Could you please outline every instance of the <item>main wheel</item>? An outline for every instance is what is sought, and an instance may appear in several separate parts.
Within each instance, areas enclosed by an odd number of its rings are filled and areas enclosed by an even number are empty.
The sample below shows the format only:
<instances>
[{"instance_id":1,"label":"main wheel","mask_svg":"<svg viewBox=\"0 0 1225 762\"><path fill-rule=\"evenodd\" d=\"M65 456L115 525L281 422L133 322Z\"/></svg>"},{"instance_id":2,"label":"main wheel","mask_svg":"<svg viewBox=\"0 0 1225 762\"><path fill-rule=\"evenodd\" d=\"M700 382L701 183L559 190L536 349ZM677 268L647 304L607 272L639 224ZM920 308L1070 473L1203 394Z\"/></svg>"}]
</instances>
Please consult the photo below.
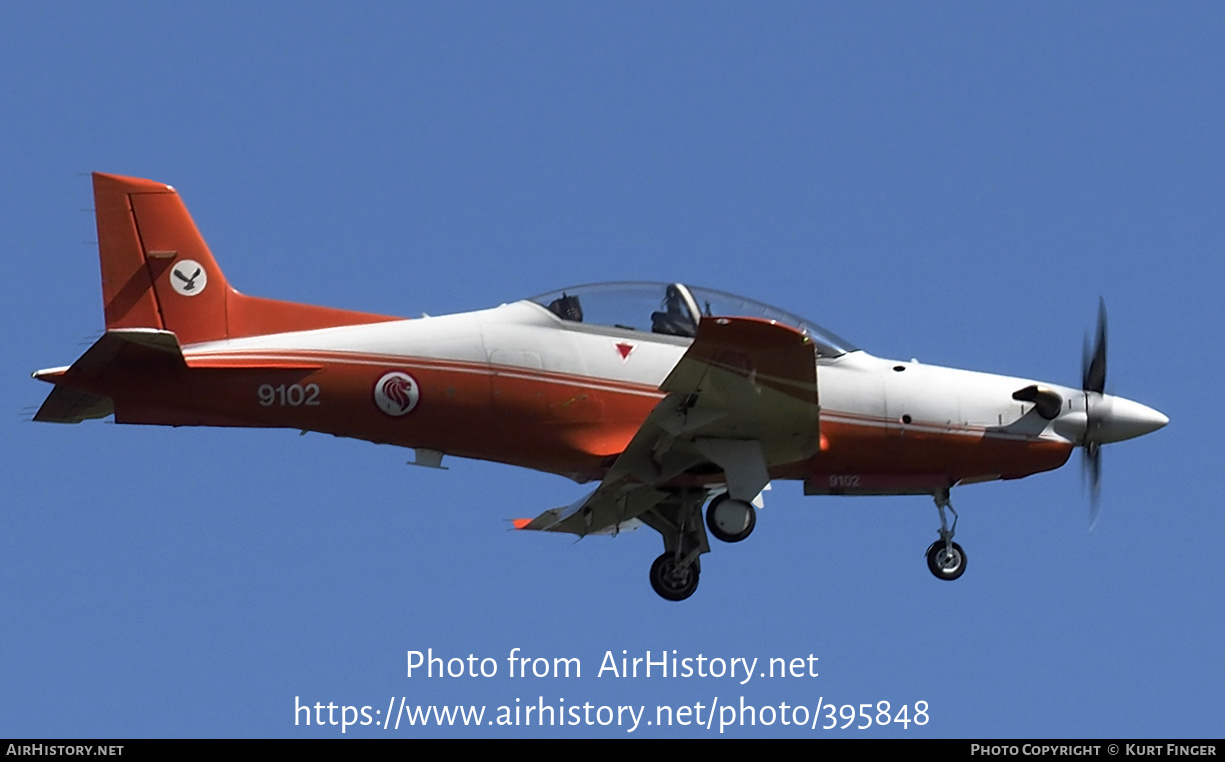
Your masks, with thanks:
<instances>
[{"instance_id":1,"label":"main wheel","mask_svg":"<svg viewBox=\"0 0 1225 762\"><path fill-rule=\"evenodd\" d=\"M732 499L725 493L713 499L707 507L706 520L709 531L719 540L730 543L740 542L748 537L754 529L756 520L756 511L753 505L744 501Z\"/></svg>"},{"instance_id":2,"label":"main wheel","mask_svg":"<svg viewBox=\"0 0 1225 762\"><path fill-rule=\"evenodd\" d=\"M654 561L650 570L650 581L655 592L666 600L679 601L686 599L694 593L698 585L700 570L696 561L684 569L678 569L674 552L665 552Z\"/></svg>"},{"instance_id":3,"label":"main wheel","mask_svg":"<svg viewBox=\"0 0 1225 762\"><path fill-rule=\"evenodd\" d=\"M965 572L967 557L961 546L955 542L951 542L951 549L947 547L944 540L940 539L933 543L928 549L926 554L928 567L932 574L942 580L951 581L959 578Z\"/></svg>"}]
</instances>

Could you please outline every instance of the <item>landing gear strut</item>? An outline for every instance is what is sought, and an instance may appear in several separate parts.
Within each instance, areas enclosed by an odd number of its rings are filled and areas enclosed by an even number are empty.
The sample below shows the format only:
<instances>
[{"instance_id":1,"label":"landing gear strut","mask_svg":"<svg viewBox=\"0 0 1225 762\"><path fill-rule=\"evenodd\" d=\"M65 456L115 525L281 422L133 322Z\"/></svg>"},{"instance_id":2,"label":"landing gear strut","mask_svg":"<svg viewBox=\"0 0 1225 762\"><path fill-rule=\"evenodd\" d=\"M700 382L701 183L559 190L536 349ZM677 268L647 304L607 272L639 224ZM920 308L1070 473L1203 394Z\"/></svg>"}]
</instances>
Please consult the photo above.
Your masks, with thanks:
<instances>
[{"instance_id":1,"label":"landing gear strut","mask_svg":"<svg viewBox=\"0 0 1225 762\"><path fill-rule=\"evenodd\" d=\"M691 596L697 588L700 574L700 555L710 550L700 510L706 496L704 489L680 493L675 499L662 502L639 516L642 521L662 535L665 552L655 560L650 569L650 581L654 591L666 600L681 601Z\"/></svg>"},{"instance_id":2,"label":"landing gear strut","mask_svg":"<svg viewBox=\"0 0 1225 762\"><path fill-rule=\"evenodd\" d=\"M939 579L949 581L957 579L964 573L966 565L966 554L959 544L952 541L958 517L950 502L948 488L934 495L934 500L939 511L941 526L939 532L940 538L927 549L926 554L928 567L932 574ZM954 519L952 527L948 526L945 509L953 513Z\"/></svg>"}]
</instances>

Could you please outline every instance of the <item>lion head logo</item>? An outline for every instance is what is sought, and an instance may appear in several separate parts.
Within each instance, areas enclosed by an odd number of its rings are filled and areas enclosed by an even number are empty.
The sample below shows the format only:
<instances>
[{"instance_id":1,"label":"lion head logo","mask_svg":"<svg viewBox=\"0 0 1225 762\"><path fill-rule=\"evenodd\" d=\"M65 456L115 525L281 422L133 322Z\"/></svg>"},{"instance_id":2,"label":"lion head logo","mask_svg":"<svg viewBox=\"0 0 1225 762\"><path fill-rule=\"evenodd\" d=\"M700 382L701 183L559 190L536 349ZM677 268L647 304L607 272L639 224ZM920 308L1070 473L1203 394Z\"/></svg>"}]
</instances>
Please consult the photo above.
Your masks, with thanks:
<instances>
[{"instance_id":1,"label":"lion head logo","mask_svg":"<svg viewBox=\"0 0 1225 762\"><path fill-rule=\"evenodd\" d=\"M385 373L376 383L374 389L374 400L377 406L385 413L392 416L401 416L407 414L415 408L419 400L419 387L415 380L406 373L398 371Z\"/></svg>"}]
</instances>

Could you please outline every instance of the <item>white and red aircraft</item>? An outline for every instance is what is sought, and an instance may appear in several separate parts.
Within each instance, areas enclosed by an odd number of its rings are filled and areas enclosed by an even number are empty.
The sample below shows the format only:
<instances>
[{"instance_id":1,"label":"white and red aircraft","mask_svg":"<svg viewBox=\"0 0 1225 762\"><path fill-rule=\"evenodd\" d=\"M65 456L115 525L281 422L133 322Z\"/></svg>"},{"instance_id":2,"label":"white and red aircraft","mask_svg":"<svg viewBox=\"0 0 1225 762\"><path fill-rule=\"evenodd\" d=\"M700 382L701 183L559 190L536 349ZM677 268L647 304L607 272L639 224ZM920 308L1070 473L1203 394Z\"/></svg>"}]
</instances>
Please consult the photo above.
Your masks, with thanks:
<instances>
[{"instance_id":1,"label":"white and red aircraft","mask_svg":"<svg viewBox=\"0 0 1225 762\"><path fill-rule=\"evenodd\" d=\"M228 284L174 188L148 180L97 173L93 175L107 332L71 366L37 371L33 377L56 385L34 420L70 423L113 414L117 423L293 428L415 448L418 465L438 466L444 454L523 466L599 485L578 502L514 524L519 528L590 536L644 524L661 533L665 550L649 571L653 589L667 600L685 600L697 588L701 555L710 550L706 530L725 543L745 540L756 525L755 500L772 479L802 479L806 495L926 494L933 496L940 515L939 537L926 552L929 570L940 579L958 579L967 562L946 516L953 485L1025 476L1063 466L1075 446L1083 447L1096 493L1101 445L1151 433L1169 420L1145 405L1104 393L1106 361L1104 306L1094 351L1086 349L1082 388L876 358L807 320L755 301L683 284L614 283L570 288L476 312L410 320L241 295Z\"/></svg>"}]
</instances>

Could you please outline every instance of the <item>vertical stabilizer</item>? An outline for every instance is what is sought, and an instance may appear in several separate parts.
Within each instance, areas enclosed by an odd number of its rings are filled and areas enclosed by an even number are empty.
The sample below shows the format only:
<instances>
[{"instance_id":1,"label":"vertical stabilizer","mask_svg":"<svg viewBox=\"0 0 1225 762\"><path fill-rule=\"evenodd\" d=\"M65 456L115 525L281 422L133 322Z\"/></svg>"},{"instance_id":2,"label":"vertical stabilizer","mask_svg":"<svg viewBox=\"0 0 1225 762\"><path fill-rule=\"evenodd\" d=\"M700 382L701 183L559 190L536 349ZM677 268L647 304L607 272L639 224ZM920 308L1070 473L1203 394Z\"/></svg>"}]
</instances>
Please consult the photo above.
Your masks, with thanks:
<instances>
[{"instance_id":1,"label":"vertical stabilizer","mask_svg":"<svg viewBox=\"0 0 1225 762\"><path fill-rule=\"evenodd\" d=\"M379 322L396 318L245 296L230 287L176 191L170 186L143 179L94 172L93 178L106 324L108 330L124 328L149 328L173 331L182 345L229 338Z\"/></svg>"},{"instance_id":2,"label":"vertical stabilizer","mask_svg":"<svg viewBox=\"0 0 1225 762\"><path fill-rule=\"evenodd\" d=\"M152 287L152 282L143 252L129 200L129 193L141 192L166 193L169 187L140 179L94 173L93 181L105 318L107 329L137 327L164 328Z\"/></svg>"}]
</instances>

